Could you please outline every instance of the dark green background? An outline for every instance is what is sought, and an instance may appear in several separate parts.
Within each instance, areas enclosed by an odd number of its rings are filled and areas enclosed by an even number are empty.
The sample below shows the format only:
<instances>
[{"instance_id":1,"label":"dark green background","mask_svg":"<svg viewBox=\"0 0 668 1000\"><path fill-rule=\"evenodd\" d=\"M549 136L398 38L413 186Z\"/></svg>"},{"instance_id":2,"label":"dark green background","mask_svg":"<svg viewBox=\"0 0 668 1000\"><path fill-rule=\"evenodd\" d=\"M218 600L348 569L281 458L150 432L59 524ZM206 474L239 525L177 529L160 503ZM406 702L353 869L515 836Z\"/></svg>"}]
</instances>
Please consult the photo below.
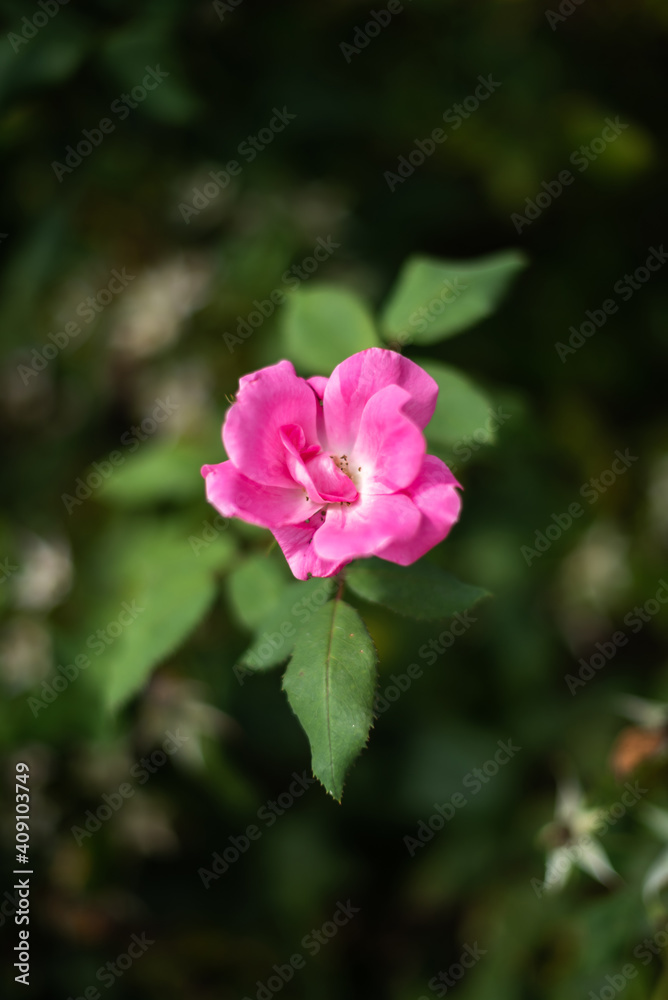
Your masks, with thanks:
<instances>
[{"instance_id":1,"label":"dark green background","mask_svg":"<svg viewBox=\"0 0 668 1000\"><path fill-rule=\"evenodd\" d=\"M560 896L539 899L530 885L545 869L538 832L552 817L556 774L571 767L580 777L591 804L605 806L620 799L608 757L623 720L614 697L621 692L666 699L666 614L663 609L575 696L564 681L668 575L666 372L668 295L662 269L563 364L555 349L666 237L666 7L661 1L583 3L552 29L538 2L411 2L348 64L340 48L370 17L365 3L243 3L221 18L210 2L71 2L16 51L8 38L38 6L4 1L0 56L0 141L3 155L1 277L3 492L0 556L19 568L3 583L1 739L7 776L18 759L32 761L32 987L17 987L10 964L17 930L8 918L1 927L6 995L81 997L101 966L126 951L132 932L156 941L113 987L116 996L201 1000L250 997L295 952L308 956L281 996L410 1000L433 995L427 982L476 942L487 953L455 989L460 1000L569 1000L598 992L630 961L639 969L623 996L659 998L663 953L643 967L632 950L657 928L641 906L642 877L663 846L634 808L602 840L625 884L611 892L578 871ZM189 639L161 663L151 685L112 719L102 713L91 684L80 681L35 719L26 703L56 666L83 649L92 623L106 622L109 583L136 540L167 521L196 536L215 515L205 504L197 463L220 461L219 424L240 375L279 358L277 313L231 354L223 340L315 245L330 235L342 245L315 276L355 288L378 305L410 253L465 259L515 245L532 261L495 317L435 349L406 350L459 365L511 413L494 445L457 468L465 488L462 520L436 560L496 596L475 609L476 625L431 667L418 658L418 648L446 626L414 624L367 605L362 609L381 656L381 691L414 661L425 673L377 722L339 806L315 785L206 891L197 873L310 763L307 742L280 689L278 671L238 683L232 669L250 638L230 609L223 567L218 597ZM178 439L186 457L169 486L159 469L130 500L97 494L68 514L61 497L169 392L180 404L159 440ZM130 768L179 724L192 738L100 831L77 847L70 829L126 780ZM428 844L411 859L403 840L509 737L523 750ZM297 116L211 205L185 225L179 207L284 105ZM383 176L491 73L502 86L392 194ZM114 267L137 277L39 376L23 381L19 371L74 316L77 304L106 285ZM617 448L638 459L545 554L528 566L520 551L612 463ZM65 546L63 585L49 599L25 597L35 576L35 537ZM116 129L59 184L51 165L108 115ZM576 180L519 235L510 218L569 165ZM267 547L268 535L232 527L220 533L221 567ZM360 911L316 957L300 942L349 899ZM108 109L156 64L170 76L122 121ZM582 173L568 159L617 116L629 127ZM6 799L2 887L12 886L12 800ZM658 769L645 800L663 806L665 773Z\"/></svg>"}]
</instances>

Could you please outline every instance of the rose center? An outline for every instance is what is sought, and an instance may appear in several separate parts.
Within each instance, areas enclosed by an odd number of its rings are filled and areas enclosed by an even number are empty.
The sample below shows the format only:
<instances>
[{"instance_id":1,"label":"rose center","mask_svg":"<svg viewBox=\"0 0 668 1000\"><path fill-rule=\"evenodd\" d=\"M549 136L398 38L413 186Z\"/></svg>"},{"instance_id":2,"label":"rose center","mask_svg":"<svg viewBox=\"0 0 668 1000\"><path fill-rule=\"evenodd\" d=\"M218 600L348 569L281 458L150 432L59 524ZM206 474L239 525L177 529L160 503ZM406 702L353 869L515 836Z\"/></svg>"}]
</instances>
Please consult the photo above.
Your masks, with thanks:
<instances>
[{"instance_id":1,"label":"rose center","mask_svg":"<svg viewBox=\"0 0 668 1000\"><path fill-rule=\"evenodd\" d=\"M355 467L353 459L345 454L340 455L331 455L332 459L341 472L347 476L352 481L355 486L359 489L358 473L363 472L361 467Z\"/></svg>"}]
</instances>

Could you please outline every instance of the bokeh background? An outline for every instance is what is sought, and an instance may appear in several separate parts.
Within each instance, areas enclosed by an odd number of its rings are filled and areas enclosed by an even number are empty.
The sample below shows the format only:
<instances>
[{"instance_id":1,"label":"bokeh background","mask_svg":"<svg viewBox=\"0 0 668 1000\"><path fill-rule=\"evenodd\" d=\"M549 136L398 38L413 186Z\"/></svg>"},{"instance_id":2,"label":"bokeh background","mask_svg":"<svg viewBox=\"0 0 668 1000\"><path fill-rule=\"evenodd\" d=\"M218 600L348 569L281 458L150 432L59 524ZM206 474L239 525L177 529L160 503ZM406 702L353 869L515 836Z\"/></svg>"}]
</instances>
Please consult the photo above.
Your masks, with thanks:
<instances>
[{"instance_id":1,"label":"bokeh background","mask_svg":"<svg viewBox=\"0 0 668 1000\"><path fill-rule=\"evenodd\" d=\"M365 3L149 0L34 5L4 0L0 59L2 184L0 311L2 338L1 703L3 769L2 939L4 996L26 989L13 981L13 773L17 760L31 766L31 997L105 996L203 1000L269 996L411 1000L454 993L463 1000L569 1000L577 996L664 997L668 913L641 893L648 872L665 849L666 774L662 762L668 616L656 600L637 632L623 619L653 598L668 575L668 450L666 398L668 291L660 268L623 300L615 287L666 240L666 5L659 0L564 3L410 0L351 54L371 16ZM239 566L248 558L265 561L268 581L282 577L286 566L265 532L219 522L204 500L199 464L221 460L220 423L240 375L280 358L280 307L231 350L226 339L322 238L340 244L311 278L354 288L378 306L410 253L462 259L516 246L531 259L498 312L462 336L431 349L406 348L460 366L508 415L493 446L480 446L456 467L465 488L463 517L435 561L495 594L474 610L475 624L431 667L417 651L448 624L416 624L359 602L379 651L382 691L414 661L424 672L378 719L339 805L314 784L270 825L257 816L309 768L308 744L280 688L280 670L238 681L233 669L251 637ZM561 892L543 893L546 848L568 843L573 831L551 827L557 782L579 779L587 807L607 810L640 775L642 794L600 837L620 882L607 888L577 869ZM509 738L522 749L425 845L410 852L405 841ZM501 86L392 192L385 176L490 74ZM555 348L611 297L620 309L563 361ZM586 512L529 563L521 551L578 500ZM620 629L629 639L573 694L566 680ZM512 218L569 167L575 180L518 232ZM252 823L262 835L205 888L202 873ZM122 604L143 596L150 611L97 653L89 641L99 628L111 640ZM136 676L135 691L116 713L105 710L100 692L112 676ZM601 136L607 117L628 126L581 170L569 158ZM296 116L251 159L238 147L267 127L278 108ZM358 911L317 951L303 940L349 902ZM628 449L634 461L590 502L580 490ZM133 791L90 836L76 835L86 821L127 782ZM106 117L114 125L80 162L53 169ZM243 170L204 204L194 194L236 158ZM47 702L57 671L82 653L92 662ZM460 980L437 981L468 947L485 952ZM132 108L115 102L142 85L149 67L168 74ZM305 960L288 983L269 979L297 953ZM132 935L151 943L123 970ZM169 731L183 736L174 753L159 753ZM150 776L139 762L157 753ZM634 951L647 938L657 953Z\"/></svg>"}]
</instances>

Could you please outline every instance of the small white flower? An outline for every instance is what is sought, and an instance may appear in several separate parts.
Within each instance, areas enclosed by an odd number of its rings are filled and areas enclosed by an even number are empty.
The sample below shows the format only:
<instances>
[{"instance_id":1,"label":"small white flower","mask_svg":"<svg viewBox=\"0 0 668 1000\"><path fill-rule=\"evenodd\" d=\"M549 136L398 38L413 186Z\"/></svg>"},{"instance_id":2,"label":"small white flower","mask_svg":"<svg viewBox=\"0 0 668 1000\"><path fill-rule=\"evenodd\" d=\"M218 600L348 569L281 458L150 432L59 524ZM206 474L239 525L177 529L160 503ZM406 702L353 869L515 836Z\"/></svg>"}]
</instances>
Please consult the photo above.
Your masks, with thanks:
<instances>
[{"instance_id":1,"label":"small white flower","mask_svg":"<svg viewBox=\"0 0 668 1000\"><path fill-rule=\"evenodd\" d=\"M600 808L586 809L583 792L576 779L570 778L558 786L554 820L541 830L540 838L548 847L544 890L555 892L561 890L566 883L573 868L577 867L604 885L611 887L620 882L620 876L616 873L599 841L593 836L593 832L605 817L606 811Z\"/></svg>"},{"instance_id":2,"label":"small white flower","mask_svg":"<svg viewBox=\"0 0 668 1000\"><path fill-rule=\"evenodd\" d=\"M657 918L665 916L666 906L661 897L661 893L668 885L668 847L665 847L657 857L646 873L642 889L643 901L651 916L655 914ZM640 817L658 838L668 843L668 811L646 803Z\"/></svg>"}]
</instances>

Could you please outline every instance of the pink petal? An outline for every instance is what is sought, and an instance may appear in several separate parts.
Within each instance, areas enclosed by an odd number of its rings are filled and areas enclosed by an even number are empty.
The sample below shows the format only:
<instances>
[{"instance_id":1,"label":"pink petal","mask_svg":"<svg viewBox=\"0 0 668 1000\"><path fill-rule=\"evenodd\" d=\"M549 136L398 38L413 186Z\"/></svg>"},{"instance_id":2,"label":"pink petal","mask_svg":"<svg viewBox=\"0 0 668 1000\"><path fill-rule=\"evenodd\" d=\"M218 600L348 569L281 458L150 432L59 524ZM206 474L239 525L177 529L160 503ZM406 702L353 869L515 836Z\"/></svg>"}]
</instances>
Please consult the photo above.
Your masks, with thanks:
<instances>
[{"instance_id":1,"label":"pink petal","mask_svg":"<svg viewBox=\"0 0 668 1000\"><path fill-rule=\"evenodd\" d=\"M274 528L273 533L284 554L295 577L301 580L306 580L309 575L317 577L327 577L332 576L339 572L344 563L338 560L330 560L321 558L315 550L312 543L314 535L318 529L315 523L308 524L304 523L296 526ZM311 520L320 522L319 516Z\"/></svg>"},{"instance_id":2,"label":"pink petal","mask_svg":"<svg viewBox=\"0 0 668 1000\"><path fill-rule=\"evenodd\" d=\"M328 380L326 376L314 376L306 380L316 394L318 400L317 411L317 432L319 441L323 444L326 442L326 437L324 425L323 400L324 393Z\"/></svg>"},{"instance_id":3,"label":"pink petal","mask_svg":"<svg viewBox=\"0 0 668 1000\"><path fill-rule=\"evenodd\" d=\"M294 481L300 484L305 490L310 501L336 502L345 501L351 502L357 498L357 490L349 477L338 468L329 454L320 451L319 445L306 447L303 432L296 425L280 428L281 441L286 450L287 467Z\"/></svg>"},{"instance_id":4,"label":"pink petal","mask_svg":"<svg viewBox=\"0 0 668 1000\"><path fill-rule=\"evenodd\" d=\"M236 401L227 413L223 428L223 441L228 456L242 474L257 483L289 488L294 485L286 463L286 453L280 437L280 428L286 425L298 425L303 431L307 444L317 444L316 413L319 405L314 392L305 381L297 376L291 363L282 361L241 378Z\"/></svg>"},{"instance_id":5,"label":"pink petal","mask_svg":"<svg viewBox=\"0 0 668 1000\"><path fill-rule=\"evenodd\" d=\"M377 392L366 404L361 416L357 438L351 450L350 461L354 476L360 484L361 492L375 494L395 493L413 482L421 469L426 449L426 442L421 430L416 425L402 410L409 404L411 397L406 390L395 385L389 385Z\"/></svg>"},{"instance_id":6,"label":"pink petal","mask_svg":"<svg viewBox=\"0 0 668 1000\"><path fill-rule=\"evenodd\" d=\"M272 528L276 525L300 523L317 511L321 505L307 501L303 489L293 483L291 488L274 487L256 483L239 473L230 460L216 465L202 466L202 474L205 478L207 500L225 517L238 517L248 522L264 527Z\"/></svg>"},{"instance_id":7,"label":"pink petal","mask_svg":"<svg viewBox=\"0 0 668 1000\"><path fill-rule=\"evenodd\" d=\"M403 494L381 496L361 495L353 505L330 506L326 512L326 518L315 534L313 545L321 558L347 562L355 558L370 556L377 553L394 539L409 539L420 525L420 512L412 501Z\"/></svg>"},{"instance_id":8,"label":"pink petal","mask_svg":"<svg viewBox=\"0 0 668 1000\"><path fill-rule=\"evenodd\" d=\"M373 395L388 385L397 385L406 390L411 398L404 408L406 414L419 428L424 428L431 418L435 409L438 390L437 382L418 365L394 351L378 348L369 348L354 355L344 361L335 368L325 388L323 402L327 440L332 451L347 453L356 439L358 427L364 408Z\"/></svg>"},{"instance_id":9,"label":"pink petal","mask_svg":"<svg viewBox=\"0 0 668 1000\"><path fill-rule=\"evenodd\" d=\"M376 554L381 558L403 565L411 564L444 539L458 519L462 500L456 489L461 487L448 467L439 459L431 455L426 455L420 472L414 483L403 492L411 500L421 515L418 529L412 537L406 540L394 540Z\"/></svg>"},{"instance_id":10,"label":"pink petal","mask_svg":"<svg viewBox=\"0 0 668 1000\"><path fill-rule=\"evenodd\" d=\"M322 400L326 386L329 378L325 376L314 376L306 380L308 384L312 387L318 399Z\"/></svg>"},{"instance_id":11,"label":"pink petal","mask_svg":"<svg viewBox=\"0 0 668 1000\"><path fill-rule=\"evenodd\" d=\"M320 454L306 461L306 469L311 477L314 489L323 501L334 502L354 502L358 496L358 491L351 479L337 467L331 455L322 451Z\"/></svg>"},{"instance_id":12,"label":"pink petal","mask_svg":"<svg viewBox=\"0 0 668 1000\"><path fill-rule=\"evenodd\" d=\"M317 454L320 450L319 444L307 444L305 435L303 429L298 424L290 424L279 427L279 436L284 446L293 452L299 455L308 455Z\"/></svg>"}]
</instances>

